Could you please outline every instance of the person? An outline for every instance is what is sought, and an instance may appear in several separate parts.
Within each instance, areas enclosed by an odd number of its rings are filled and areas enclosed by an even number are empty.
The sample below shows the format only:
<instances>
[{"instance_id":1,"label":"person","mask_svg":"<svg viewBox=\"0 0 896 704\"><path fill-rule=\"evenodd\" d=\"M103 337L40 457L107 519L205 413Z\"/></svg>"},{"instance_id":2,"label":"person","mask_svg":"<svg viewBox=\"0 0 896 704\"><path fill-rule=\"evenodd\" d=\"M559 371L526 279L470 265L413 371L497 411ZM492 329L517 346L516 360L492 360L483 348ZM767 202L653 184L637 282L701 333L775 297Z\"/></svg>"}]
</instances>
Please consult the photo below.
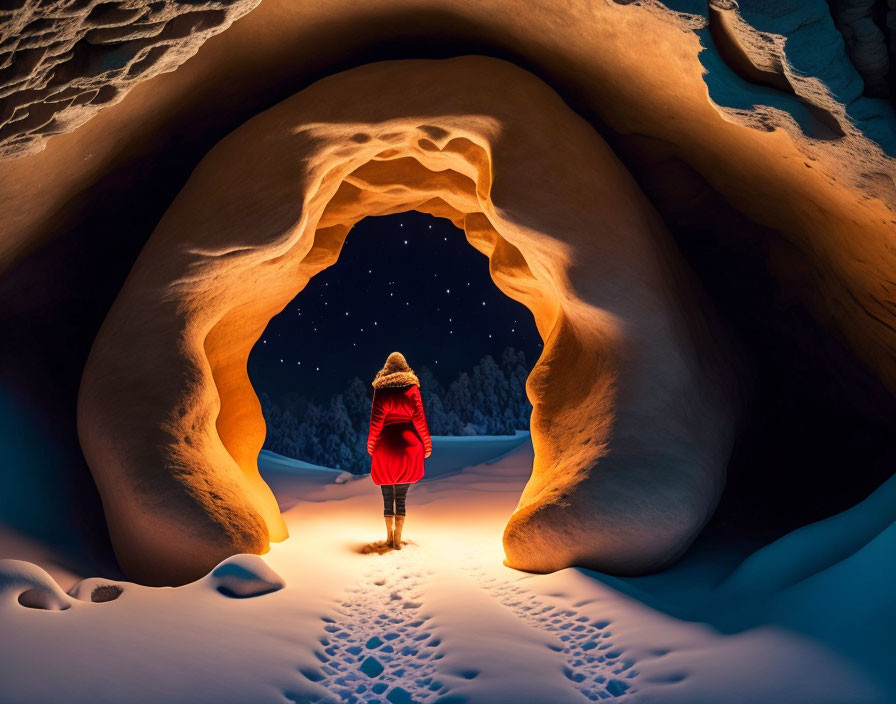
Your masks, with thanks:
<instances>
[{"instance_id":1,"label":"person","mask_svg":"<svg viewBox=\"0 0 896 704\"><path fill-rule=\"evenodd\" d=\"M424 460L432 454L432 441L427 427L419 385L419 380L401 353L393 352L388 357L384 366L376 375L372 383L374 389L367 449L372 458L371 475L373 482L381 487L384 503L384 514L387 533L386 546L400 550L402 546L402 535L406 514L406 498L409 486L424 476Z\"/></svg>"}]
</instances>

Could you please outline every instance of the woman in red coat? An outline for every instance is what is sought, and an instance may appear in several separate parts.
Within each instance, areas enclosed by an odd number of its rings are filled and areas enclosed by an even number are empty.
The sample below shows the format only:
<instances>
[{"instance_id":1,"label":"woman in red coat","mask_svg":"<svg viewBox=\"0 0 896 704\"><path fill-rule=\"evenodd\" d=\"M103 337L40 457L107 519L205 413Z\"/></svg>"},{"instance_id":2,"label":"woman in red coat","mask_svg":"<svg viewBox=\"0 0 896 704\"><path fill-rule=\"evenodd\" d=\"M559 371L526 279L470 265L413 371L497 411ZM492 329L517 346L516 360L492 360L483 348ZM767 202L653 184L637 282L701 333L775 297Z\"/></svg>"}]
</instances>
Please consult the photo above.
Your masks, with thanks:
<instances>
[{"instance_id":1,"label":"woman in red coat","mask_svg":"<svg viewBox=\"0 0 896 704\"><path fill-rule=\"evenodd\" d=\"M424 471L424 459L432 454L432 442L426 423L418 379L400 352L392 352L373 381L374 392L367 449L372 458L371 479L381 487L384 501L384 513L387 532L387 546L401 550L401 535L405 518L405 502L408 487L422 478Z\"/></svg>"}]
</instances>

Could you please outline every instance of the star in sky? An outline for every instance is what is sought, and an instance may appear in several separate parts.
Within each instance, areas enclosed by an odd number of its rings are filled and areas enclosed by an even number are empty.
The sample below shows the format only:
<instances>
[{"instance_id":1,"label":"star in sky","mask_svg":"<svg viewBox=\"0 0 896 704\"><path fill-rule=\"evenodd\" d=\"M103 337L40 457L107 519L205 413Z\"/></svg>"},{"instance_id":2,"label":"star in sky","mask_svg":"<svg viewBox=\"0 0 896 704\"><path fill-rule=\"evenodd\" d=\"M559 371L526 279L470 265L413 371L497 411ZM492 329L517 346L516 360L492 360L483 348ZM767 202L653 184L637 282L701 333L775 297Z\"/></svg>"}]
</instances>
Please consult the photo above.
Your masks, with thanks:
<instances>
[{"instance_id":1,"label":"star in sky","mask_svg":"<svg viewBox=\"0 0 896 704\"><path fill-rule=\"evenodd\" d=\"M523 351L530 366L536 360L542 345L530 313L520 304L501 293L490 278L487 258L468 244L463 233L446 220L418 213L404 213L397 215L365 219L351 229L337 263L315 276L281 314L273 318L249 358L249 374L254 386L274 398L289 393L322 400L342 390L348 380L357 375L367 383L391 351L402 350L412 366L429 366L445 384L463 370L470 370L485 353L499 359L504 347L513 346Z\"/></svg>"}]
</instances>

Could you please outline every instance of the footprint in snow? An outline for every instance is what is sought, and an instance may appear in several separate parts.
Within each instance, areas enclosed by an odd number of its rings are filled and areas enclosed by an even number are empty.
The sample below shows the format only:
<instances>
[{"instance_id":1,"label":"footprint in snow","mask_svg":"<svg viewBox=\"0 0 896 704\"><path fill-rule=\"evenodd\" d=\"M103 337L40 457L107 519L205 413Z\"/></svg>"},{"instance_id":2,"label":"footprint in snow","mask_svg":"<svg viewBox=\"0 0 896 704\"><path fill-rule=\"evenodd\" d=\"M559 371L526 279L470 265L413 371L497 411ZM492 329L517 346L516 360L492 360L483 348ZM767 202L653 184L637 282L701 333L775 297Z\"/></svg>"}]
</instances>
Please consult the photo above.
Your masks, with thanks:
<instances>
[{"instance_id":1,"label":"footprint in snow","mask_svg":"<svg viewBox=\"0 0 896 704\"><path fill-rule=\"evenodd\" d=\"M488 574L484 566L475 564L475 556L471 555L467 563L471 574L487 593L512 610L516 616L528 624L555 636L560 643L549 647L562 654L566 661L564 673L588 701L620 700L635 691L634 683L638 675L633 658L625 658L621 649L614 647L608 620L595 621L572 607L563 608L549 604L511 580L503 579Z\"/></svg>"},{"instance_id":2,"label":"footprint in snow","mask_svg":"<svg viewBox=\"0 0 896 704\"><path fill-rule=\"evenodd\" d=\"M428 617L420 615L419 590L423 581L423 574L402 572L403 566L385 566L367 572L362 583L350 590L338 608L336 618L324 618L320 649L314 653L321 663L319 668L301 671L304 676L326 688L341 701L351 704L362 704L387 702L391 704L432 703L448 694L449 688L436 677L437 661L443 657Z\"/></svg>"}]
</instances>

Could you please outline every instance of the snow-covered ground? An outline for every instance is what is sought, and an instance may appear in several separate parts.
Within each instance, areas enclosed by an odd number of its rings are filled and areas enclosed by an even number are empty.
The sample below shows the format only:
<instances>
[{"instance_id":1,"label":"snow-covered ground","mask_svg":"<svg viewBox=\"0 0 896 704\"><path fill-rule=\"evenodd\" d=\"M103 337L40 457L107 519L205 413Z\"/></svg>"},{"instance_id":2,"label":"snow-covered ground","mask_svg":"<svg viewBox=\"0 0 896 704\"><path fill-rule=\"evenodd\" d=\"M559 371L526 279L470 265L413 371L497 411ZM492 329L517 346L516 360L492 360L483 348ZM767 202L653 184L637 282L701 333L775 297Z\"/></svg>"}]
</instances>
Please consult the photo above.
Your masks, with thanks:
<instances>
[{"instance_id":1,"label":"snow-covered ground","mask_svg":"<svg viewBox=\"0 0 896 704\"><path fill-rule=\"evenodd\" d=\"M359 480L349 473L311 464L264 450L259 454L258 465L265 479L276 495L281 511L287 510L300 501L320 501L341 500L360 494L376 493L376 488L368 481L355 484L352 488L328 489L328 485L345 483ZM529 431L517 431L515 435L495 436L432 436L433 454L426 461L423 483L428 483L462 471L467 467L496 460L529 441Z\"/></svg>"},{"instance_id":2,"label":"snow-covered ground","mask_svg":"<svg viewBox=\"0 0 896 704\"><path fill-rule=\"evenodd\" d=\"M670 704L853 704L896 701L894 672L896 607L891 596L896 578L896 478L849 512L796 532L751 555L731 572L731 554L696 551L667 573L640 579L615 579L577 568L546 575L527 575L502 566L501 532L531 468L532 447L524 437L499 448L502 459L457 470L468 458L485 459L472 438L435 447L444 468L410 489L405 549L379 554L364 547L383 537L381 499L367 476L336 484L337 473L269 455L260 465L285 508L291 537L261 558L242 556L229 560L201 581L179 588L152 588L87 581L67 597L46 574L25 562L0 563L0 703L194 703L247 704L321 701L479 703L572 703L604 700ZM69 607L63 610L28 609L17 601L24 590L26 603ZM110 598L120 589L119 598L94 604L89 598Z\"/></svg>"}]
</instances>

